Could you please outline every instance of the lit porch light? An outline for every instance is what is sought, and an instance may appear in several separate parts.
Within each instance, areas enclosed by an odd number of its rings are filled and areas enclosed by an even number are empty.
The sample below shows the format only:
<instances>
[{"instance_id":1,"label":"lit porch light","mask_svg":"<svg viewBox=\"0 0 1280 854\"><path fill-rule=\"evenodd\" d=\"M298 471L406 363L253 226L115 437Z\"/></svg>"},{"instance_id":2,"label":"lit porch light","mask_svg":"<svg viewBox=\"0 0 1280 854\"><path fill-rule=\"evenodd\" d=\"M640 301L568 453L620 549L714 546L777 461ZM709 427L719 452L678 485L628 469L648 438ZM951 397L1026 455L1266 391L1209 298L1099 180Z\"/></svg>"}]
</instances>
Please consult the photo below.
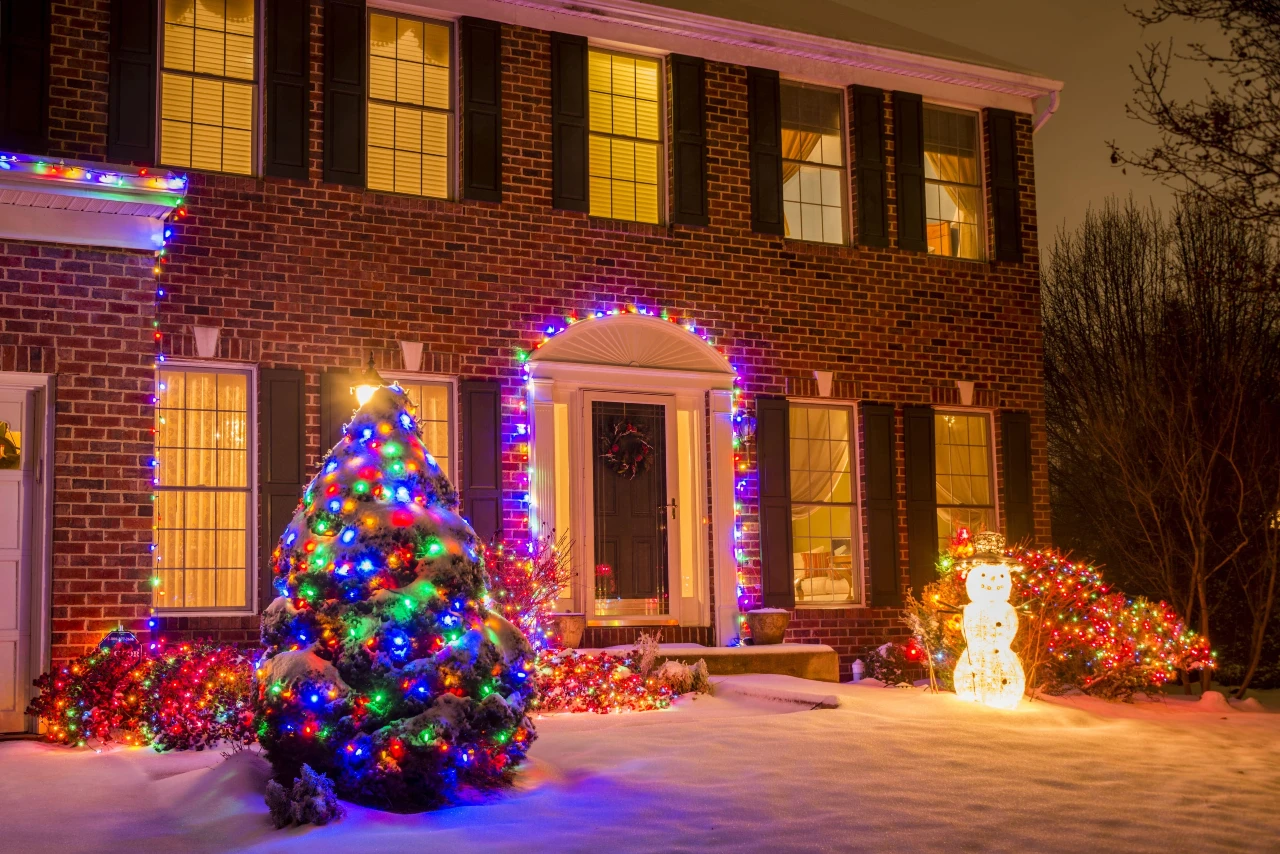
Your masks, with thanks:
<instances>
[{"instance_id":1,"label":"lit porch light","mask_svg":"<svg viewBox=\"0 0 1280 854\"><path fill-rule=\"evenodd\" d=\"M359 405L363 406L369 401L376 390L385 385L385 381L376 370L373 354L370 350L368 361L365 369L359 378L358 383L352 390L355 394Z\"/></svg>"}]
</instances>

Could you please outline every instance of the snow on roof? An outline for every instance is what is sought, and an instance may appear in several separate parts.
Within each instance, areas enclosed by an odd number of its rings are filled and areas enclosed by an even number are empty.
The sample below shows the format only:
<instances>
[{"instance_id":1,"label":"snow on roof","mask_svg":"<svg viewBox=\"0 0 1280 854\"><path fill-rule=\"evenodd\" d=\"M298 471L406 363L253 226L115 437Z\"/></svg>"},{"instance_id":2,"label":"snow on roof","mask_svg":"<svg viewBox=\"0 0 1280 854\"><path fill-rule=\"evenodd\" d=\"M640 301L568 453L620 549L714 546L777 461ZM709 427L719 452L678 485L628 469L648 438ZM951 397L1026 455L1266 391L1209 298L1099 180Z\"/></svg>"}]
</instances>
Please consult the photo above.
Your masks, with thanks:
<instances>
[{"instance_id":1,"label":"snow on roof","mask_svg":"<svg viewBox=\"0 0 1280 854\"><path fill-rule=\"evenodd\" d=\"M836 0L638 0L643 4L849 42L960 62L1022 74L1041 76L1038 72L900 25L856 9Z\"/></svg>"}]
</instances>

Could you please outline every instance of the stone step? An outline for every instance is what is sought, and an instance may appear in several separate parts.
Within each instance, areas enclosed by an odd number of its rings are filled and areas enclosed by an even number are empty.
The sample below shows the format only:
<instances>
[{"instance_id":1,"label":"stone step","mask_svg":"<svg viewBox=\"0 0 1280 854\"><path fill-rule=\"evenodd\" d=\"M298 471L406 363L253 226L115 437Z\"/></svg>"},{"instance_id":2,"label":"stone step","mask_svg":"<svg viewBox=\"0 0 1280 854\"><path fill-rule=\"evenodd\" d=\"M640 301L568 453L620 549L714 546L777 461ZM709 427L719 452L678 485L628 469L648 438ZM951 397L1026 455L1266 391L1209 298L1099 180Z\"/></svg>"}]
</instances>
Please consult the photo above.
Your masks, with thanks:
<instances>
[{"instance_id":1,"label":"stone step","mask_svg":"<svg viewBox=\"0 0 1280 854\"><path fill-rule=\"evenodd\" d=\"M829 645L787 643L763 646L706 647L695 644L674 643L659 645L658 664L670 658L690 665L704 658L710 675L778 674L816 681L839 682L839 661L837 653ZM579 649L580 653L619 652L632 652L634 646L620 646L603 649Z\"/></svg>"}]
</instances>

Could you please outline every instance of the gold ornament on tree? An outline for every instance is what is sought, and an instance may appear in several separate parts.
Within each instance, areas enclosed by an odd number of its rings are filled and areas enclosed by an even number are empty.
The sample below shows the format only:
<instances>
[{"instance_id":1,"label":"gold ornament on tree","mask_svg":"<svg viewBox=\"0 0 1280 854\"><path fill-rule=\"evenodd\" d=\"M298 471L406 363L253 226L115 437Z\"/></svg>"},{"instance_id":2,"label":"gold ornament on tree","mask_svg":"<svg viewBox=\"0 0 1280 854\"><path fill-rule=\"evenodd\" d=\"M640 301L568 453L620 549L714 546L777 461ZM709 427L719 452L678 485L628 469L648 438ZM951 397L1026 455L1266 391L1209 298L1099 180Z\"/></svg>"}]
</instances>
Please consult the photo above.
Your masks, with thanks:
<instances>
[{"instance_id":1,"label":"gold ornament on tree","mask_svg":"<svg viewBox=\"0 0 1280 854\"><path fill-rule=\"evenodd\" d=\"M964 608L962 617L966 648L960 654L954 673L955 690L959 697L996 708L1011 709L1016 707L1025 689L1025 677L1020 661L1010 646L1019 628L1017 613L1008 600L1012 590L1009 561L1003 557L1004 537L994 532L982 532L973 537L974 555L965 561L960 570L965 572L966 589L971 602Z\"/></svg>"}]
</instances>

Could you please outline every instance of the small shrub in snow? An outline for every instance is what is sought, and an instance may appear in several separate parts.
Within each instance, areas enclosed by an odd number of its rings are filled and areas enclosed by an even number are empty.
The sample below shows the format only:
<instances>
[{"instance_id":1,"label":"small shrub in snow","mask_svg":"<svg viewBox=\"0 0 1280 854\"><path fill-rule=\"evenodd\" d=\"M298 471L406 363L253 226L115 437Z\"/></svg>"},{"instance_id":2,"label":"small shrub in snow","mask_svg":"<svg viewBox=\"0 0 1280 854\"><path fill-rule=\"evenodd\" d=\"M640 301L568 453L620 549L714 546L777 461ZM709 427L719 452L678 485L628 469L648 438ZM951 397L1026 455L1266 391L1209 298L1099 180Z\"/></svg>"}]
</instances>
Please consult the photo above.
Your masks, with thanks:
<instances>
[{"instance_id":1,"label":"small shrub in snow","mask_svg":"<svg viewBox=\"0 0 1280 854\"><path fill-rule=\"evenodd\" d=\"M903 643L888 642L870 651L866 656L868 676L882 682L887 686L912 686L914 679L921 671L921 655L917 652L911 652L917 648Z\"/></svg>"},{"instance_id":2,"label":"small shrub in snow","mask_svg":"<svg viewBox=\"0 0 1280 854\"><path fill-rule=\"evenodd\" d=\"M324 825L342 817L345 811L336 797L332 780L316 772L307 764L301 766L301 776L295 779L291 788L287 788L274 780L268 782L265 797L272 821L277 828L306 824Z\"/></svg>"},{"instance_id":3,"label":"small shrub in snow","mask_svg":"<svg viewBox=\"0 0 1280 854\"><path fill-rule=\"evenodd\" d=\"M707 693L710 688L708 668L704 659L700 659L694 665L688 665L676 660L666 660L656 673L656 680L667 687L673 695L689 693Z\"/></svg>"},{"instance_id":4,"label":"small shrub in snow","mask_svg":"<svg viewBox=\"0 0 1280 854\"><path fill-rule=\"evenodd\" d=\"M643 632L638 636L635 653L635 658L637 662L637 669L640 675L647 678L653 673L660 650L661 631L651 634Z\"/></svg>"}]
</instances>

